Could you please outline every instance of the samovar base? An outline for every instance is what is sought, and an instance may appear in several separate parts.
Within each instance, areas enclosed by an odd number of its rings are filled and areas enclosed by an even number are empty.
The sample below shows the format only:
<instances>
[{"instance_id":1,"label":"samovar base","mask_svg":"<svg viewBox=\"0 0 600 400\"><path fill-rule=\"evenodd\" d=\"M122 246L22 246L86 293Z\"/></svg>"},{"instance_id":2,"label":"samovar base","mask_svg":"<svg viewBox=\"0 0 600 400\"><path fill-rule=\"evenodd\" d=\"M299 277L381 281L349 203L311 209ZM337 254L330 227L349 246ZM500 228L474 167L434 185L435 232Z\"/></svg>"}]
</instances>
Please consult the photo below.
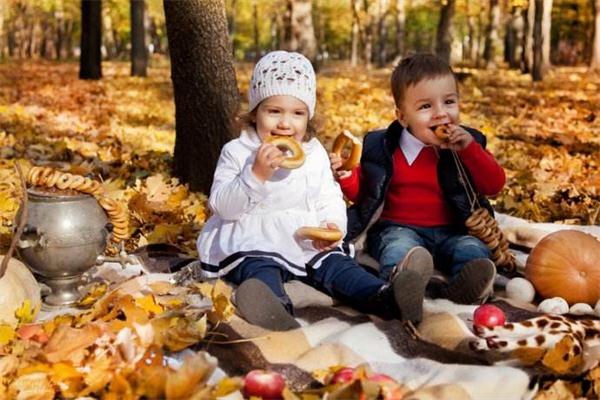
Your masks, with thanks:
<instances>
[{"instance_id":1,"label":"samovar base","mask_svg":"<svg viewBox=\"0 0 600 400\"><path fill-rule=\"evenodd\" d=\"M50 293L43 298L44 303L50 306L63 306L72 305L78 302L81 298L81 294L78 289L82 284L82 275L77 275L75 276L55 278L41 277L40 280L50 288Z\"/></svg>"}]
</instances>

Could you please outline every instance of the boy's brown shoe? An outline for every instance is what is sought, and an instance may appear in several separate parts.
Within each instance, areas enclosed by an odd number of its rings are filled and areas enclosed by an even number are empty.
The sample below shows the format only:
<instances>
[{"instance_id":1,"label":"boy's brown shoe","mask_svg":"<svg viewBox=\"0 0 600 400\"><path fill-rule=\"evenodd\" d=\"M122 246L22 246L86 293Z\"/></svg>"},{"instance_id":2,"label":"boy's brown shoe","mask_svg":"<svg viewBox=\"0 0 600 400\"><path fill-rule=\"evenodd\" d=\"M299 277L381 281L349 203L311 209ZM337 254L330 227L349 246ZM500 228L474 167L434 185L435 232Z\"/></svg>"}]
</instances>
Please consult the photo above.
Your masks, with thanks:
<instances>
[{"instance_id":1,"label":"boy's brown shoe","mask_svg":"<svg viewBox=\"0 0 600 400\"><path fill-rule=\"evenodd\" d=\"M285 331L298 328L301 326L288 311L269 287L264 283L257 279L249 279L241 283L235 293L235 304L242 317L248 322L273 331Z\"/></svg>"},{"instance_id":2,"label":"boy's brown shoe","mask_svg":"<svg viewBox=\"0 0 600 400\"><path fill-rule=\"evenodd\" d=\"M494 264L490 259L484 258L468 261L460 271L457 277L450 283L445 286L441 289L441 296L459 304L482 304L493 292L493 286L496 274L496 268Z\"/></svg>"},{"instance_id":3,"label":"boy's brown shoe","mask_svg":"<svg viewBox=\"0 0 600 400\"><path fill-rule=\"evenodd\" d=\"M434 271L434 266L433 259L428 250L421 246L417 246L409 250L409 251L405 256L394 268L390 276L390 282L392 282L397 274L401 271L406 270L414 271L420 274L425 281L428 283Z\"/></svg>"}]
</instances>

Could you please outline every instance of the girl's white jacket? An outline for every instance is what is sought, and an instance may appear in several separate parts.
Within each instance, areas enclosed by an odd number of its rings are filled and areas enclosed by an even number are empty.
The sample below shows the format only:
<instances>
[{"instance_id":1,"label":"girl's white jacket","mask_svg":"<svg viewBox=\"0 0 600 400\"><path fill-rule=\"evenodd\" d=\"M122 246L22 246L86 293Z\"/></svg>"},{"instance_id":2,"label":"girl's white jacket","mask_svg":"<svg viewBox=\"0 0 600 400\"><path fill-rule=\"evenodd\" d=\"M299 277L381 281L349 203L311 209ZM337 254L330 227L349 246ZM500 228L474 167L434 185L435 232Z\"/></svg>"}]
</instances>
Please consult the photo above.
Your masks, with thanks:
<instances>
[{"instance_id":1,"label":"girl's white jacket","mask_svg":"<svg viewBox=\"0 0 600 400\"><path fill-rule=\"evenodd\" d=\"M319 253L312 245L311 241L298 239L294 233L302 226L321 226L326 222L334 222L346 233L346 207L341 190L332 175L327 152L316 138L302 144L306 157L305 163L299 168L291 170L281 168L276 171L272 178L263 184L253 174L251 170L261 140L254 130L250 128L241 132L240 137L229 142L223 147L215 172L208 204L213 214L206 223L196 243L203 271L207 278L225 275L241 262L247 256L257 256L273 258L293 273L300 276L306 275L306 264L317 267L324 257L332 253Z\"/></svg>"}]
</instances>

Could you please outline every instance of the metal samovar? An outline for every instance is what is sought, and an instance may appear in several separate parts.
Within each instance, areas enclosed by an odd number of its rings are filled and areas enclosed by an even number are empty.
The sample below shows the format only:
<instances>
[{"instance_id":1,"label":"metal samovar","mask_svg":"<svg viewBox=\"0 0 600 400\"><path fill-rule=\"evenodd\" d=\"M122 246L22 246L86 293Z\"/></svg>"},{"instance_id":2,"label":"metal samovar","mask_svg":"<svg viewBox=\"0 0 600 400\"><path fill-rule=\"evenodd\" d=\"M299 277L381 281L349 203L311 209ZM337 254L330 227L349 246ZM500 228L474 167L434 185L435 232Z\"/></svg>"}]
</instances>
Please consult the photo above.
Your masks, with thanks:
<instances>
[{"instance_id":1,"label":"metal samovar","mask_svg":"<svg viewBox=\"0 0 600 400\"><path fill-rule=\"evenodd\" d=\"M81 193L69 194L65 192L56 193L28 188L28 214L23 233L17 245L18 252L23 260L42 282L50 288L50 293L43 298L46 304L52 306L62 306L76 303L80 297L79 288L82 284L82 275L93 267L105 250L111 227L106 214L93 196ZM22 210L18 210L17 221L21 218Z\"/></svg>"}]
</instances>

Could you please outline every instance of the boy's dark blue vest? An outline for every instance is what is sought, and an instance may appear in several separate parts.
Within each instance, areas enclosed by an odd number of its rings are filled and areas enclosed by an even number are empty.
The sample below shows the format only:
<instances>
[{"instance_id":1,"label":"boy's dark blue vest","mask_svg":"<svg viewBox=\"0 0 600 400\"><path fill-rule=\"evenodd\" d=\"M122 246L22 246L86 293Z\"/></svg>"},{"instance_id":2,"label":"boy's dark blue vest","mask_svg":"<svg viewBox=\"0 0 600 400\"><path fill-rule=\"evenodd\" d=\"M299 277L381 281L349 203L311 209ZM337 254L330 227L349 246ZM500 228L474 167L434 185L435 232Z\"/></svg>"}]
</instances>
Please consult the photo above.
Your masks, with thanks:
<instances>
[{"instance_id":1,"label":"boy's dark blue vest","mask_svg":"<svg viewBox=\"0 0 600 400\"><path fill-rule=\"evenodd\" d=\"M348 209L348 232L345 240L351 241L357 238L368 226L375 213L382 204L393 173L393 166L392 155L398 146L403 127L395 120L387 129L370 132L364 137L363 150L361 158L361 197L359 201ZM440 149L437 170L439 183L446 199L453 209L456 216L456 222L461 224L460 228L464 230L464 222L471 213L471 207L463 184L450 150ZM463 126L484 149L486 145L486 138L482 133L474 129ZM485 207L494 215L489 201L483 196L478 197L479 204ZM467 170L468 180L473 181Z\"/></svg>"}]
</instances>

